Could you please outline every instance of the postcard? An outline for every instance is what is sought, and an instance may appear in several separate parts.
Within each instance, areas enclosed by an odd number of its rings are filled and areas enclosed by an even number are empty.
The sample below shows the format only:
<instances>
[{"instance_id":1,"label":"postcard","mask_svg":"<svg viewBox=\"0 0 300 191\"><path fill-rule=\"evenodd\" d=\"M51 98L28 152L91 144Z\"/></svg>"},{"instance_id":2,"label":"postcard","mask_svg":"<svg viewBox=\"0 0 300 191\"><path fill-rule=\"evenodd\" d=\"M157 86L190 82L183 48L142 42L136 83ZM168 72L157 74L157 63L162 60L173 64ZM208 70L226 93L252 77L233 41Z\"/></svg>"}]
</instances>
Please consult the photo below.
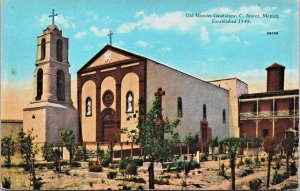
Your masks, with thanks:
<instances>
[{"instance_id":1,"label":"postcard","mask_svg":"<svg viewBox=\"0 0 300 191\"><path fill-rule=\"evenodd\" d=\"M250 1L234 0L183 1L179 0L124 0L120 1L92 0L47 1L29 0L2 0L1 5L1 173L2 189L23 190L187 190L237 190L298 189L299 93L299 0Z\"/></svg>"}]
</instances>

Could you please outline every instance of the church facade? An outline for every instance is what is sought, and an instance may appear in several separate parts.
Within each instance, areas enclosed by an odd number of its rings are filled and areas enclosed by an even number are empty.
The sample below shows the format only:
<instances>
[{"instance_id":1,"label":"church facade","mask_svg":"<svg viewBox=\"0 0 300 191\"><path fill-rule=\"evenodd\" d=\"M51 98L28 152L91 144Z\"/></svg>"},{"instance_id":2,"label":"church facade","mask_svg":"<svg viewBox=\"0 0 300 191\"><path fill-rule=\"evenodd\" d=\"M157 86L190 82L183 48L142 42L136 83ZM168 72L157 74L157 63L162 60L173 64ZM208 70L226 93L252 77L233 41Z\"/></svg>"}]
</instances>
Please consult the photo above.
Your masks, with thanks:
<instances>
[{"instance_id":1,"label":"church facade","mask_svg":"<svg viewBox=\"0 0 300 191\"><path fill-rule=\"evenodd\" d=\"M136 128L138 117L139 106L146 110L150 109L155 99L155 93L159 90L164 91L165 95L162 98L162 116L171 120L180 119L181 123L177 130L181 138L189 131L203 135L207 135L208 132L201 132L201 124L207 124L212 130L212 136L217 136L223 138L228 136L228 110L229 92L227 90L184 73L150 59L110 45L107 45L101 50L77 72L77 88L79 121L80 131L83 143L107 142L114 140L121 142L129 141L126 135L121 133L121 128L128 128L129 130Z\"/></svg>"}]
</instances>

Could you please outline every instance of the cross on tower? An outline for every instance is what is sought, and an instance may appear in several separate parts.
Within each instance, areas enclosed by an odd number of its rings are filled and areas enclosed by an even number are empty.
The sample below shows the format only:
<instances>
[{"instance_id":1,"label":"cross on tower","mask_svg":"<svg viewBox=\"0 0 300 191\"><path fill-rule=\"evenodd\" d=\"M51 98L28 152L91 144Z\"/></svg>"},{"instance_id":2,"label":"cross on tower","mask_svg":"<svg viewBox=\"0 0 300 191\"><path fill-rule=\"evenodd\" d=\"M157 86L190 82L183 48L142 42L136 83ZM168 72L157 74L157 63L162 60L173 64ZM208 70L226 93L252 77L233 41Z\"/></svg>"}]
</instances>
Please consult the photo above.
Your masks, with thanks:
<instances>
[{"instance_id":1,"label":"cross on tower","mask_svg":"<svg viewBox=\"0 0 300 191\"><path fill-rule=\"evenodd\" d=\"M162 91L162 88L158 88L158 90L159 91L155 92L154 96L155 94L156 99L158 102L158 109L157 116L156 125L165 125L165 122L162 115L162 96L166 95L165 94L165 91Z\"/></svg>"},{"instance_id":2,"label":"cross on tower","mask_svg":"<svg viewBox=\"0 0 300 191\"><path fill-rule=\"evenodd\" d=\"M112 38L113 32L110 30L108 34L108 35L110 39L110 45L112 45Z\"/></svg>"},{"instance_id":3,"label":"cross on tower","mask_svg":"<svg viewBox=\"0 0 300 191\"><path fill-rule=\"evenodd\" d=\"M57 16L58 16L58 14L54 14L55 9L52 9L52 15L49 15L49 17L52 17L52 25L54 25L54 17Z\"/></svg>"}]
</instances>

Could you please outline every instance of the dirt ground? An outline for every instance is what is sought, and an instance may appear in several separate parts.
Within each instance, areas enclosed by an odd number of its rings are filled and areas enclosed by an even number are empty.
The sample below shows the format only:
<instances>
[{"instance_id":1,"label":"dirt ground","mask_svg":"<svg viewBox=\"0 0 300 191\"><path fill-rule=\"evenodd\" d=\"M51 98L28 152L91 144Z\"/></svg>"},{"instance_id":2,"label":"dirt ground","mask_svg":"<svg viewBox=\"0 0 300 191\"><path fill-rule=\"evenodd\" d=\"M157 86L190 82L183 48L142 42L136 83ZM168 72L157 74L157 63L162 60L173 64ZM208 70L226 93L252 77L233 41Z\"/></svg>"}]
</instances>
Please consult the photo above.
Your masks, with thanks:
<instances>
[{"instance_id":1,"label":"dirt ground","mask_svg":"<svg viewBox=\"0 0 300 191\"><path fill-rule=\"evenodd\" d=\"M45 182L41 189L55 190L60 189L93 190L106 189L110 188L114 190L117 190L123 186L123 177L120 172L115 179L107 179L107 172L112 169L104 168L103 172L98 173L94 172L89 172L87 167L77 167L79 168L72 167L68 174L64 173L58 173L53 170L50 170L45 167L41 168L36 168L36 175L42 177ZM186 178L183 172L179 173L173 172L165 173L157 172L155 174L155 178L170 182L168 184L160 185L156 184L155 189L169 190L173 189L180 190L184 189L193 190L231 190L231 179L218 175L219 171L219 161L207 161L201 163L199 168L190 171L188 176ZM249 190L249 181L254 178L261 178L263 181L262 188L265 189L267 172L267 162L263 162L260 168L254 168L254 173L241 177L240 175L246 167L246 164L236 169L236 189ZM32 189L29 184L29 173L24 171L21 167L12 167L10 168L2 167L1 177L11 177L12 185L11 189L18 189L23 190ZM139 183L124 181L125 185L129 186L133 189L137 189L141 185L144 189L148 189L148 172L139 172L137 177L143 178L147 183ZM229 162L228 160L221 160L220 164L223 163L227 166L226 175L230 178L230 168L228 168ZM298 182L298 174L297 176L293 176L288 179L289 182ZM277 185L271 185L271 188L276 189L281 189L282 183ZM188 187L183 187L182 183L186 179ZM280 170L281 171L285 171L284 160ZM273 168L272 170L271 180L274 172ZM127 178L131 178L128 175Z\"/></svg>"}]
</instances>

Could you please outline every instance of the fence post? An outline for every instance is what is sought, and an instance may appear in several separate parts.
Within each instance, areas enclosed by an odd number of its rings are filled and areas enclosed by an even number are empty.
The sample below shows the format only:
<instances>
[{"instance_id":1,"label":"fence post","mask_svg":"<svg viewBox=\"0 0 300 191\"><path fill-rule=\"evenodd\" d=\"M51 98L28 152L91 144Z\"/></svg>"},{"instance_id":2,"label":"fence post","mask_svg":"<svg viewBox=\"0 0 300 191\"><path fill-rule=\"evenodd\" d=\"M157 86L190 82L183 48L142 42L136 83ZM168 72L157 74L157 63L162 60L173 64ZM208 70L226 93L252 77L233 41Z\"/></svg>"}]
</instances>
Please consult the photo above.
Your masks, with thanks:
<instances>
[{"instance_id":1,"label":"fence post","mask_svg":"<svg viewBox=\"0 0 300 191\"><path fill-rule=\"evenodd\" d=\"M96 142L97 144L96 152L97 156L97 164L99 161L99 142Z\"/></svg>"},{"instance_id":2,"label":"fence post","mask_svg":"<svg viewBox=\"0 0 300 191\"><path fill-rule=\"evenodd\" d=\"M120 142L121 152L121 158L123 158L123 146L122 142Z\"/></svg>"}]
</instances>

